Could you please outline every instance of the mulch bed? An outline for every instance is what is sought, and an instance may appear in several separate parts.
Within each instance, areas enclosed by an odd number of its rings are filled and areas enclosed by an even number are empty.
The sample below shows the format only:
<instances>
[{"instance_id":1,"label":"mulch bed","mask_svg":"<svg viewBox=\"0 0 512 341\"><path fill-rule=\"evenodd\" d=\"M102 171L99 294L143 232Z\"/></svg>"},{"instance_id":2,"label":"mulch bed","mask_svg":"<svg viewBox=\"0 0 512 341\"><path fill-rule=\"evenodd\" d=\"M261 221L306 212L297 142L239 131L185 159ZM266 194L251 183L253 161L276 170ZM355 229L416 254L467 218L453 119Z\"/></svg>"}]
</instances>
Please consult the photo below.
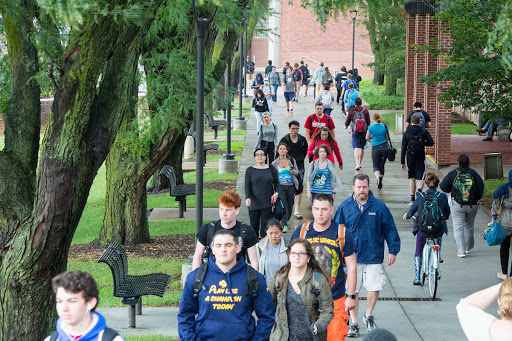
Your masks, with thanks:
<instances>
[{"instance_id":1,"label":"mulch bed","mask_svg":"<svg viewBox=\"0 0 512 341\"><path fill-rule=\"evenodd\" d=\"M194 254L195 244L195 237L192 235L187 235L180 234L161 237L152 237L152 242L132 245L124 245L125 250L128 258L137 257L146 257L158 259L174 257L183 258L188 258L190 254ZM96 260L100 258L106 247L106 245L90 243L91 244L72 245L69 254L69 259L75 259L88 260L92 259Z\"/></svg>"}]
</instances>

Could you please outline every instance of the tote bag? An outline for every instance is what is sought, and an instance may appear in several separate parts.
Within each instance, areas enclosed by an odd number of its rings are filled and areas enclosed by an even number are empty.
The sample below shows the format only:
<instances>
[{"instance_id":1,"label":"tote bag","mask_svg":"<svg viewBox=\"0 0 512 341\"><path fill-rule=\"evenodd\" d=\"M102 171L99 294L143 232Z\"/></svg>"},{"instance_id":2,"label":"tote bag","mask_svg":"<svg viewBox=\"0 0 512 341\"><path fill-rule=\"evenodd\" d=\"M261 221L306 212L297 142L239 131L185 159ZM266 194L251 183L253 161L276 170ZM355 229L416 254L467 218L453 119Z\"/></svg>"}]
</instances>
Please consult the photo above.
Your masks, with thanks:
<instances>
[{"instance_id":1,"label":"tote bag","mask_svg":"<svg viewBox=\"0 0 512 341\"><path fill-rule=\"evenodd\" d=\"M490 246L500 245L504 240L506 236L504 231L500 222L500 217L502 209L503 197L502 198L496 220L493 221L490 227L483 231L482 235L486 242Z\"/></svg>"}]
</instances>

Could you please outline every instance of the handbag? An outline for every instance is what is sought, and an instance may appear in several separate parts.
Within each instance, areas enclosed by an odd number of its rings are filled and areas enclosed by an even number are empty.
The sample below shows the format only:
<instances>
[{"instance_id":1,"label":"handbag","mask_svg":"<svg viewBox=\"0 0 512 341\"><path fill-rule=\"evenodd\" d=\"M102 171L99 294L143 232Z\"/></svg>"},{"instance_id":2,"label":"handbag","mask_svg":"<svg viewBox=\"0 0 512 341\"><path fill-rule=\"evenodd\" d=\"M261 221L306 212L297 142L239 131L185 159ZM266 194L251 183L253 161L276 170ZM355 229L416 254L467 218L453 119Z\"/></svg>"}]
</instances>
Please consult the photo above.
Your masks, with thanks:
<instances>
[{"instance_id":1,"label":"handbag","mask_svg":"<svg viewBox=\"0 0 512 341\"><path fill-rule=\"evenodd\" d=\"M489 246L499 245L505 240L506 235L504 231L500 222L500 217L502 209L503 197L502 197L497 217L492 223L490 227L483 231L482 236L486 241Z\"/></svg>"},{"instance_id":2,"label":"handbag","mask_svg":"<svg viewBox=\"0 0 512 341\"><path fill-rule=\"evenodd\" d=\"M275 219L280 220L285 216L286 212L286 210L282 201L279 197L278 197L275 202L272 203L272 209L273 215Z\"/></svg>"},{"instance_id":3,"label":"handbag","mask_svg":"<svg viewBox=\"0 0 512 341\"><path fill-rule=\"evenodd\" d=\"M386 124L385 126L386 130L387 141L388 140L390 146L388 150L388 154L387 157L390 162L394 161L396 157L397 149L395 148L393 148L389 134L389 129Z\"/></svg>"}]
</instances>

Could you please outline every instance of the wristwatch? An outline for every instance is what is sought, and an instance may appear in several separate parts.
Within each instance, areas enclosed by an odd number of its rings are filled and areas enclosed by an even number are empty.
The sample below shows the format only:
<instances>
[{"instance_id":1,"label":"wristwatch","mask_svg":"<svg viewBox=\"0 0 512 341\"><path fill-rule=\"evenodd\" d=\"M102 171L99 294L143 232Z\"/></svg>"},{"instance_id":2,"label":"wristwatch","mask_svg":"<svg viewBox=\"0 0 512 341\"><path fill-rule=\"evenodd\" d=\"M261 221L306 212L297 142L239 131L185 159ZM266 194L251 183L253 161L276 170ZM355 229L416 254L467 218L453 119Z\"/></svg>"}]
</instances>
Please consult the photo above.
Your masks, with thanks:
<instances>
[{"instance_id":1,"label":"wristwatch","mask_svg":"<svg viewBox=\"0 0 512 341\"><path fill-rule=\"evenodd\" d=\"M351 295L347 294L346 297L354 299L356 299L356 295L354 294Z\"/></svg>"}]
</instances>

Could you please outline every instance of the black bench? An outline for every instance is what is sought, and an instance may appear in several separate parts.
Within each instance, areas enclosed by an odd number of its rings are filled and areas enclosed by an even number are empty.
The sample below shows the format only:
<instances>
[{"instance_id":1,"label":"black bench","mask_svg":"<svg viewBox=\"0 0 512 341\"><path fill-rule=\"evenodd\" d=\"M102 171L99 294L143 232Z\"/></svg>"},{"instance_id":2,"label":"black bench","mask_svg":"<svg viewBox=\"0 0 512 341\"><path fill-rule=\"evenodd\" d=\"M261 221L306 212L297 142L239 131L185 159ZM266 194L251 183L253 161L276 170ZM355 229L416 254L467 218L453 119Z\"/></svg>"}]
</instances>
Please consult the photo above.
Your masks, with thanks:
<instances>
[{"instance_id":1,"label":"black bench","mask_svg":"<svg viewBox=\"0 0 512 341\"><path fill-rule=\"evenodd\" d=\"M172 276L162 273L158 273L136 276L132 275L128 275L128 264L126 254L122 245L115 243L111 243L106 249L98 261L98 263L106 263L110 268L112 272L114 289L113 296L123 298L122 303L129 306L128 317L129 315L129 326L135 329L135 309L137 305L137 314L142 316L142 296L147 295L156 295L162 298Z\"/></svg>"},{"instance_id":2,"label":"black bench","mask_svg":"<svg viewBox=\"0 0 512 341\"><path fill-rule=\"evenodd\" d=\"M208 120L208 126L214 130L214 139L217 139L218 135L218 128L221 126L227 126L227 122L224 120L214 120L212 114L210 113L206 113L207 112L204 113Z\"/></svg>"},{"instance_id":3,"label":"black bench","mask_svg":"<svg viewBox=\"0 0 512 341\"><path fill-rule=\"evenodd\" d=\"M184 218L184 211L186 211L186 196L195 194L195 184L176 185L176 176L173 167L168 165L164 165L161 170L159 174L161 180L165 177L169 184L169 192L170 196L175 197L175 201L178 201L179 205L179 218Z\"/></svg>"},{"instance_id":4,"label":"black bench","mask_svg":"<svg viewBox=\"0 0 512 341\"><path fill-rule=\"evenodd\" d=\"M218 150L219 146L218 144L207 144L203 146L203 151L204 159L203 157L204 162L203 166L206 166L206 156L208 151L213 150Z\"/></svg>"}]
</instances>

